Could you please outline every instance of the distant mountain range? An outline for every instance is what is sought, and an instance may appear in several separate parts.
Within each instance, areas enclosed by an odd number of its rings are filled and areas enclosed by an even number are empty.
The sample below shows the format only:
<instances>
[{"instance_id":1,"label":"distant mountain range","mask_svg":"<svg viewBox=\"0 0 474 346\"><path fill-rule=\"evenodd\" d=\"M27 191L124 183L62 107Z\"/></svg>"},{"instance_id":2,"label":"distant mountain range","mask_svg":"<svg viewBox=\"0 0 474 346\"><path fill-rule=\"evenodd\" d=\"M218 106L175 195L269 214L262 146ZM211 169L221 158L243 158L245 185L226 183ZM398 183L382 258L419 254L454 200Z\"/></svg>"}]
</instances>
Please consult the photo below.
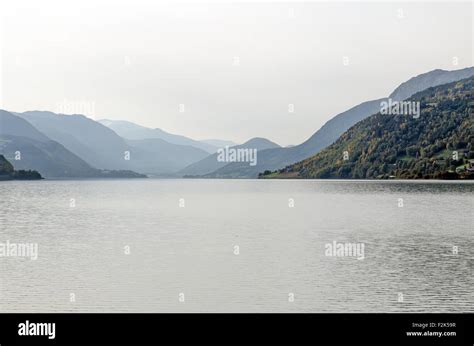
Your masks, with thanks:
<instances>
[{"instance_id":1,"label":"distant mountain range","mask_svg":"<svg viewBox=\"0 0 474 346\"><path fill-rule=\"evenodd\" d=\"M227 145L232 146L237 144L229 141L214 139L200 141L194 140L184 136L172 134L164 131L158 128L147 128L128 121L121 121L104 119L99 121L100 123L108 127L120 136L126 139L137 140L157 138L172 144L191 146L205 151L208 153L215 153L219 147L223 147Z\"/></svg>"},{"instance_id":2,"label":"distant mountain range","mask_svg":"<svg viewBox=\"0 0 474 346\"><path fill-rule=\"evenodd\" d=\"M206 151L190 146L176 145L157 138L144 140L127 140L106 126L82 115L64 115L47 112L33 111L22 113L16 113L16 115L26 120L51 139L59 143L92 166L102 169L113 170L131 170L147 174L170 174L208 155Z\"/></svg>"},{"instance_id":3,"label":"distant mountain range","mask_svg":"<svg viewBox=\"0 0 474 346\"><path fill-rule=\"evenodd\" d=\"M14 113L28 122L51 139L61 144L70 151L94 167L102 169L134 169L130 162L124 159L124 153L132 150L124 139L108 128L83 115L61 115L50 112L38 111L28 111L30 112Z\"/></svg>"},{"instance_id":4,"label":"distant mountain range","mask_svg":"<svg viewBox=\"0 0 474 346\"><path fill-rule=\"evenodd\" d=\"M182 170L177 173L184 176L195 176L218 177L220 169L225 167L230 163L226 162L218 161L218 154L216 153L188 166ZM280 148L279 145L264 138L253 138L243 144L230 147L230 148L235 149L256 149L258 158L258 151L274 148Z\"/></svg>"},{"instance_id":5,"label":"distant mountain range","mask_svg":"<svg viewBox=\"0 0 474 346\"><path fill-rule=\"evenodd\" d=\"M75 177L79 176L92 177L97 174L96 170L83 160L72 153L59 143L50 139L25 120L11 113L0 110L0 152L10 161L14 163L15 169L33 169L39 171L42 175L52 177Z\"/></svg>"},{"instance_id":6,"label":"distant mountain range","mask_svg":"<svg viewBox=\"0 0 474 346\"><path fill-rule=\"evenodd\" d=\"M206 143L213 146L214 148L214 152L218 149L227 146L231 147L234 146L238 145L238 144L232 141L216 139L209 139L205 140L202 140L199 142Z\"/></svg>"},{"instance_id":7,"label":"distant mountain range","mask_svg":"<svg viewBox=\"0 0 474 346\"><path fill-rule=\"evenodd\" d=\"M260 172L267 170L273 171L297 162L314 155L338 139L340 135L358 122L378 112L382 101L388 101L388 97L365 102L337 115L330 120L306 141L301 144L288 148L275 148L258 152L257 166L251 166L244 162L229 163L225 168L221 168L218 175L222 178L229 177L235 177L256 178ZM467 78L474 75L474 67L452 71L436 70L416 76L405 82L395 89L389 97L395 101L399 101L427 88Z\"/></svg>"},{"instance_id":8,"label":"distant mountain range","mask_svg":"<svg viewBox=\"0 0 474 346\"><path fill-rule=\"evenodd\" d=\"M48 178L132 177L144 177L143 174L161 176L172 176L177 171L210 155L210 153L197 147L203 147L212 152L218 149L209 143L234 144L230 141L210 140L206 143L192 140L182 136L172 135L157 129L150 129L128 122L118 122L124 128L133 129L132 139L123 138L110 128L83 115L66 115L45 111L30 111L22 113L16 113L0 110L0 151L12 162L16 169L36 169ZM191 143L197 146L174 144L156 137L160 133L166 138L176 143ZM15 159L16 153L20 153L21 159Z\"/></svg>"},{"instance_id":9,"label":"distant mountain range","mask_svg":"<svg viewBox=\"0 0 474 346\"><path fill-rule=\"evenodd\" d=\"M260 172L278 170L313 156L336 141L344 132L359 122L379 112L383 102L404 100L419 92L428 88L457 81L474 76L474 67L453 71L435 70L412 78L399 86L386 98L364 102L332 118L306 141L298 145L283 147L264 138L254 138L241 145L226 140L214 139L199 141L187 137L169 133L158 128L152 129L126 121L105 120L95 121L83 115L66 115L43 111L32 111L21 113L16 113L0 110L0 153L18 170L35 170L47 178L120 177L141 177L148 176L171 177L236 178L256 178ZM219 159L219 151L223 149L238 152L256 152L256 158L252 161L228 158L223 160Z\"/></svg>"},{"instance_id":10,"label":"distant mountain range","mask_svg":"<svg viewBox=\"0 0 474 346\"><path fill-rule=\"evenodd\" d=\"M142 175L124 170L118 171L104 171L93 167L77 155L67 149L61 144L56 141L52 140L24 119L16 115L0 109L0 152L12 163L16 170L36 170L46 177L68 178L85 177L89 178L96 177L144 177Z\"/></svg>"},{"instance_id":11,"label":"distant mountain range","mask_svg":"<svg viewBox=\"0 0 474 346\"><path fill-rule=\"evenodd\" d=\"M161 139L155 138L135 140L126 140L126 143L133 149L134 161L134 169L140 172L155 175L171 175L184 167L208 156L210 154L203 150L192 146L173 144Z\"/></svg>"},{"instance_id":12,"label":"distant mountain range","mask_svg":"<svg viewBox=\"0 0 474 346\"><path fill-rule=\"evenodd\" d=\"M463 80L427 89L412 96L408 101L414 105L419 101L420 109L419 118L406 114L384 114L380 112L361 121L349 129L333 144L316 155L273 173L267 172L260 177L281 178L350 178L354 179L391 178L423 178L456 179L461 178L474 179L474 76Z\"/></svg>"}]
</instances>

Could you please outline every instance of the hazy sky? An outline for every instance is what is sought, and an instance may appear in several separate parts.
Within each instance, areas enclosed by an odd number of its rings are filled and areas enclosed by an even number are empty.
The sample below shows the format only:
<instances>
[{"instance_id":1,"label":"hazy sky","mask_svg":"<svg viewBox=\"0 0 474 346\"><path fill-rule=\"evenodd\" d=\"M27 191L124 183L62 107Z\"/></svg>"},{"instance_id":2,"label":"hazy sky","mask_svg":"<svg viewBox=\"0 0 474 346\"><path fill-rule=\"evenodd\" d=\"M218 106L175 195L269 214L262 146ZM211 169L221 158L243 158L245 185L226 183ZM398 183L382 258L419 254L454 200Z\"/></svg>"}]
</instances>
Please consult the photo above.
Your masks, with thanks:
<instances>
[{"instance_id":1,"label":"hazy sky","mask_svg":"<svg viewBox=\"0 0 474 346\"><path fill-rule=\"evenodd\" d=\"M471 2L376 3L372 2L211 2L64 0L14 0L0 4L0 108L13 111L44 110L85 113L96 118L122 119L199 139L218 138L242 142L254 136L266 137L283 145L301 143L333 116L361 102L386 96L398 85L413 76L438 68L453 70L473 65L473 11Z\"/></svg>"}]
</instances>

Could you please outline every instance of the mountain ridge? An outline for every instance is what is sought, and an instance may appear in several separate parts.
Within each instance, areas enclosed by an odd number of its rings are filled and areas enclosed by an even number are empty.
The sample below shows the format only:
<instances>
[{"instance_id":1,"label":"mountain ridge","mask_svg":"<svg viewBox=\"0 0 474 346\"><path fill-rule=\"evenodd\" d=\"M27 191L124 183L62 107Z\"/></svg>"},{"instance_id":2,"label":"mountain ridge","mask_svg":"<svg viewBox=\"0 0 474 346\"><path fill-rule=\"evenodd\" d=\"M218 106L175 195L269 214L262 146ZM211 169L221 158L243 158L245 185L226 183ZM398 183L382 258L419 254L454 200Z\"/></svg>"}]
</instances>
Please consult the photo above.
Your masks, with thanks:
<instances>
[{"instance_id":1,"label":"mountain ridge","mask_svg":"<svg viewBox=\"0 0 474 346\"><path fill-rule=\"evenodd\" d=\"M203 141L199 141L183 136L169 133L159 128L150 128L125 120L120 120L100 119L98 122L108 127L124 138L132 140L148 139L153 138L158 138L172 144L192 146L210 153L214 153L217 149L217 147Z\"/></svg>"},{"instance_id":2,"label":"mountain ridge","mask_svg":"<svg viewBox=\"0 0 474 346\"><path fill-rule=\"evenodd\" d=\"M390 97L363 102L333 117L329 120L318 130L304 142L290 148L284 148L270 149L259 152L258 162L256 166L251 167L243 163L232 163L228 166L215 173L222 178L238 176L242 178L257 178L258 174L266 170L273 171L302 160L311 156L328 146L338 139L345 131L358 122L379 111L381 106L381 102L387 101ZM413 77L398 86L390 95L398 100L408 93L417 92L426 89L426 85L435 86L442 82L459 80L474 75L474 66L462 69L449 71L437 69Z\"/></svg>"},{"instance_id":3,"label":"mountain ridge","mask_svg":"<svg viewBox=\"0 0 474 346\"><path fill-rule=\"evenodd\" d=\"M0 151L6 158L12 162L15 169L24 170L35 170L40 172L44 176L49 178L108 177L146 177L144 176L127 170L113 171L104 171L97 169L69 150L59 143L51 139L25 119L5 110L0 110Z\"/></svg>"},{"instance_id":4,"label":"mountain ridge","mask_svg":"<svg viewBox=\"0 0 474 346\"><path fill-rule=\"evenodd\" d=\"M137 140L133 141L125 139L119 135L112 129L83 115L77 114L67 115L44 111L31 111L16 114L26 120L50 138L61 144L70 151L92 166L105 170L128 170L153 175L170 174L188 165L203 158L209 154L203 150L194 147L172 144L162 140L149 140L150 146L146 146L143 141Z\"/></svg>"},{"instance_id":5,"label":"mountain ridge","mask_svg":"<svg viewBox=\"0 0 474 346\"><path fill-rule=\"evenodd\" d=\"M207 175L224 167L230 163L228 162L222 162L218 161L218 153L213 153L215 154L210 155L202 160L192 164L179 171L178 174L185 176L196 176ZM253 137L244 143L239 145L233 146L227 148L234 149L257 149L257 161L258 159L258 152L261 150L265 150L271 148L279 148L279 145L265 138L259 137Z\"/></svg>"},{"instance_id":6,"label":"mountain ridge","mask_svg":"<svg viewBox=\"0 0 474 346\"><path fill-rule=\"evenodd\" d=\"M410 179L474 179L474 76L466 79L426 89L409 98L409 102L419 102L420 110L419 117L403 114L389 114L377 113L361 121L349 129L333 144L319 153L298 163L286 167L276 172L265 172L259 176L263 178L352 179L385 179L389 178Z\"/></svg>"}]
</instances>

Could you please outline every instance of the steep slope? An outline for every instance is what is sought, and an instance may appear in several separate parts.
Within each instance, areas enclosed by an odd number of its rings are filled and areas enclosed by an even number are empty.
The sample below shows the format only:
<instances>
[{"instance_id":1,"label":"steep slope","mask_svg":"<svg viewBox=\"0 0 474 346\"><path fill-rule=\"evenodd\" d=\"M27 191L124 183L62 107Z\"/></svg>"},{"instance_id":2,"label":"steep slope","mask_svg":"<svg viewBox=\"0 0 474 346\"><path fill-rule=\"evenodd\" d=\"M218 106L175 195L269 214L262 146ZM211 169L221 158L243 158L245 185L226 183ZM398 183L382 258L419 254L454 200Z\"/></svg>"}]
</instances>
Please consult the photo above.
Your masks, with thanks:
<instances>
[{"instance_id":1,"label":"steep slope","mask_svg":"<svg viewBox=\"0 0 474 346\"><path fill-rule=\"evenodd\" d=\"M275 174L266 173L263 177L340 178L368 179L377 178L474 178L474 95L474 76L464 80L431 88L416 94L408 100L419 103L420 109L419 118L406 114L384 114L378 113L358 123L346 132L332 145L314 156L296 164L286 167Z\"/></svg>"},{"instance_id":2,"label":"steep slope","mask_svg":"<svg viewBox=\"0 0 474 346\"><path fill-rule=\"evenodd\" d=\"M15 169L20 170L36 170L46 177L52 178L53 177L61 178L68 177L91 177L98 176L99 172L75 155L70 152L57 142L51 141L39 141L25 137L12 136L6 135L0 135L0 152L14 164Z\"/></svg>"},{"instance_id":3,"label":"steep slope","mask_svg":"<svg viewBox=\"0 0 474 346\"><path fill-rule=\"evenodd\" d=\"M12 164L7 160L5 158L3 155L0 155L0 176L10 177L13 172L14 172L14 168Z\"/></svg>"},{"instance_id":4,"label":"steep slope","mask_svg":"<svg viewBox=\"0 0 474 346\"><path fill-rule=\"evenodd\" d=\"M22 170L37 170L46 177L64 177L93 176L97 174L96 170L81 159L66 149L60 144L51 140L25 120L6 111L0 109L0 152L9 160L13 163L15 169Z\"/></svg>"},{"instance_id":5,"label":"steep slope","mask_svg":"<svg viewBox=\"0 0 474 346\"><path fill-rule=\"evenodd\" d=\"M17 114L29 122L40 131L53 140L59 142L66 148L93 166L102 169L133 169L135 168L130 161L124 160L124 152L130 151L130 147L123 139L110 129L82 115L61 115L50 112L32 111Z\"/></svg>"},{"instance_id":6,"label":"steep slope","mask_svg":"<svg viewBox=\"0 0 474 346\"><path fill-rule=\"evenodd\" d=\"M16 170L38 170L44 177L55 178L123 177L142 177L133 172L103 172L91 166L79 157L65 148L64 146L57 142L52 140L39 131L32 125L24 119L4 110L0 110L0 153L4 155L13 165Z\"/></svg>"},{"instance_id":7,"label":"steep slope","mask_svg":"<svg viewBox=\"0 0 474 346\"><path fill-rule=\"evenodd\" d=\"M36 129L36 128L13 113L4 110L0 110L0 135L14 135L20 137L26 137L35 140L44 142L50 140L48 137Z\"/></svg>"},{"instance_id":8,"label":"steep slope","mask_svg":"<svg viewBox=\"0 0 474 346\"><path fill-rule=\"evenodd\" d=\"M69 150L95 167L111 170L130 170L150 174L169 174L203 158L208 155L206 151L189 146L182 146L171 144L159 139L143 140L127 140L121 137L111 129L98 122L81 115L62 115L49 112L26 112L19 115L28 121L49 137L62 144Z\"/></svg>"},{"instance_id":9,"label":"steep slope","mask_svg":"<svg viewBox=\"0 0 474 346\"><path fill-rule=\"evenodd\" d=\"M200 161L190 165L179 172L178 173L183 176L196 176L205 175L213 172L230 164L229 162L222 162L218 160L218 152L207 157ZM236 149L257 149L257 161L261 151L272 148L279 148L279 145L266 139L262 138L253 138L243 144L231 147L229 148ZM245 162L244 165L249 167L249 163Z\"/></svg>"},{"instance_id":10,"label":"steep slope","mask_svg":"<svg viewBox=\"0 0 474 346\"><path fill-rule=\"evenodd\" d=\"M129 145L134 148L140 149L137 159L141 161L140 168L141 172L152 174L171 174L187 166L208 156L210 153L192 146L172 144L158 138L149 138L151 139L131 140L125 140Z\"/></svg>"},{"instance_id":11,"label":"steep slope","mask_svg":"<svg viewBox=\"0 0 474 346\"><path fill-rule=\"evenodd\" d=\"M226 167L225 171L220 172L220 177L230 176L235 176L252 178L256 178L259 172L276 170L314 155L324 148L336 141L339 136L356 123L365 118L380 111L382 101L387 101L387 97L381 99L365 102L337 115L331 119L306 141L299 145L289 148L282 148L266 150L259 153L258 164L253 167L240 163L234 163ZM445 83L460 80L474 75L474 67L452 71L436 70L417 76L398 86L390 96L393 100L398 101L406 98L429 87L436 86Z\"/></svg>"},{"instance_id":12,"label":"steep slope","mask_svg":"<svg viewBox=\"0 0 474 346\"><path fill-rule=\"evenodd\" d=\"M468 78L474 75L474 67L451 71L447 71L439 69L434 70L427 73L421 74L403 83L392 92L389 97L397 101L403 100L413 95L418 92L434 86L446 84Z\"/></svg>"},{"instance_id":13,"label":"steep slope","mask_svg":"<svg viewBox=\"0 0 474 346\"><path fill-rule=\"evenodd\" d=\"M157 138L173 144L191 146L205 151L209 153L214 153L218 148L215 146L204 142L198 141L179 135L171 134L158 128L153 129L138 125L128 121L121 121L104 119L99 121L102 124L108 127L124 138L134 140Z\"/></svg>"}]
</instances>

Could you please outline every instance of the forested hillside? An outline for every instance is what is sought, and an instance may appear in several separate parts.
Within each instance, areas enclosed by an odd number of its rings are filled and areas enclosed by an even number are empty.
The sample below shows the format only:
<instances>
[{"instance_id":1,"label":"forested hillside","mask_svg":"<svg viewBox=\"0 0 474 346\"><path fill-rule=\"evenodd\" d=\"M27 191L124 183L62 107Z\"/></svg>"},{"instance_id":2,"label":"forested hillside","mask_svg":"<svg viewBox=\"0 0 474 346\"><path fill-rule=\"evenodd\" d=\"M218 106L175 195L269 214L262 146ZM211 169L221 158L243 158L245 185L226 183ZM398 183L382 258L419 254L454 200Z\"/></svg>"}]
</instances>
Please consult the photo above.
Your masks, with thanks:
<instances>
[{"instance_id":1,"label":"forested hillside","mask_svg":"<svg viewBox=\"0 0 474 346\"><path fill-rule=\"evenodd\" d=\"M416 94L408 100L412 102L419 102L420 112L418 117L408 114L384 114L378 113L356 124L343 134L335 143L319 153L307 159L278 171L261 173L259 177L278 178L322 178L383 179L390 178L413 179L425 178L458 179L467 178L472 180L474 172L474 140L473 136L474 124L474 77L431 88Z\"/></svg>"}]
</instances>

